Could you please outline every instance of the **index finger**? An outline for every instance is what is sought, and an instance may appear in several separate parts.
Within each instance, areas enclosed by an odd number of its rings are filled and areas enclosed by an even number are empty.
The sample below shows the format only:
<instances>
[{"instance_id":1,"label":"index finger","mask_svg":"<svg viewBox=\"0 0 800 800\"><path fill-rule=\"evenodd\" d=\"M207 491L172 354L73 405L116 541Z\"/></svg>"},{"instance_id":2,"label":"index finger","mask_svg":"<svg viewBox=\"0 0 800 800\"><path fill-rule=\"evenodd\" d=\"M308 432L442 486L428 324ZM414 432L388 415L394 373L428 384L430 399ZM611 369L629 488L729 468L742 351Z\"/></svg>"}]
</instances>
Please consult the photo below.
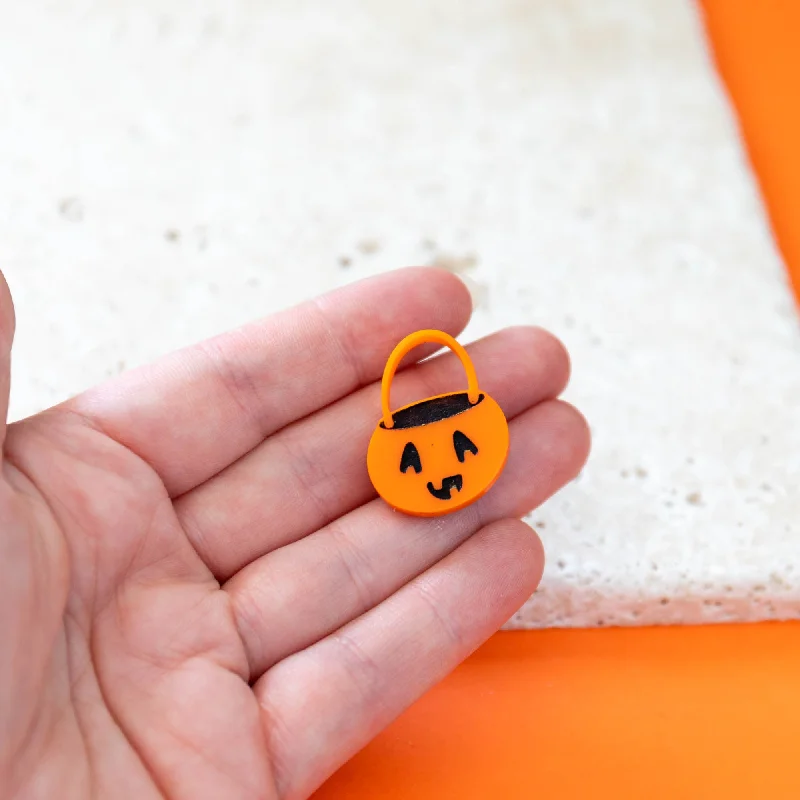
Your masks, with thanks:
<instances>
[{"instance_id":1,"label":"index finger","mask_svg":"<svg viewBox=\"0 0 800 800\"><path fill-rule=\"evenodd\" d=\"M456 335L465 327L471 313L471 300L464 284L446 271L429 268L409 268L362 281L163 358L154 365L135 370L83 394L65 404L144 459L158 472L172 497L196 487L251 450L273 432L379 378L391 348L404 336L420 328L437 328ZM416 350L412 357L422 359L437 347Z\"/></svg>"}]
</instances>

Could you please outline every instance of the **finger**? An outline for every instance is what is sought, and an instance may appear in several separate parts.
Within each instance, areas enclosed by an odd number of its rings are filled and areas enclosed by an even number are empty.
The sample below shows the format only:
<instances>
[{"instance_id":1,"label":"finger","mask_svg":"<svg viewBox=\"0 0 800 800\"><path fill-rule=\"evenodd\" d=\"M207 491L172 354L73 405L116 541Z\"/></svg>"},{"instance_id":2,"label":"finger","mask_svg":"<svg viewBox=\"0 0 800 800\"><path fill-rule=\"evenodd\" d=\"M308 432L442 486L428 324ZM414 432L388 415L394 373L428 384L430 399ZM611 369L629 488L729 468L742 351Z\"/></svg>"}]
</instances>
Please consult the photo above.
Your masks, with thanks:
<instances>
[{"instance_id":1,"label":"finger","mask_svg":"<svg viewBox=\"0 0 800 800\"><path fill-rule=\"evenodd\" d=\"M490 524L447 557L377 607L328 638L278 664L254 686L262 710L277 784L283 798L304 798L423 693L440 680L499 628L534 591L541 577L544 559L541 544L532 530L518 520L504 520Z\"/></svg>"},{"instance_id":2,"label":"finger","mask_svg":"<svg viewBox=\"0 0 800 800\"><path fill-rule=\"evenodd\" d=\"M482 526L504 517L521 516L545 501L579 472L588 455L589 437L585 421L571 406L552 400L527 411L511 423L511 448L506 468L493 489L474 505L434 520L417 518L395 513L379 499L296 543L266 555L244 568L225 587L230 595L234 616L248 656L252 676L256 677L283 658L306 647L377 605L414 577L444 557Z\"/></svg>"},{"instance_id":3,"label":"finger","mask_svg":"<svg viewBox=\"0 0 800 800\"><path fill-rule=\"evenodd\" d=\"M1 271L0 272L0 453L5 437L10 389L10 368L11 350L15 329L15 316L13 303L9 288Z\"/></svg>"},{"instance_id":4,"label":"finger","mask_svg":"<svg viewBox=\"0 0 800 800\"><path fill-rule=\"evenodd\" d=\"M411 268L369 279L166 357L154 365L136 370L67 402L67 407L82 414L148 462L161 476L170 494L175 497L213 476L277 430L378 378L391 348L405 335L420 328L435 327L457 335L469 319L472 304L465 286L448 272L429 268ZM413 354L418 359L436 350L434 345Z\"/></svg>"},{"instance_id":5,"label":"finger","mask_svg":"<svg viewBox=\"0 0 800 800\"><path fill-rule=\"evenodd\" d=\"M376 496L365 467L367 444L380 414L379 385L371 386L276 434L230 468L176 503L176 511L193 545L220 580L225 580L256 557L302 537ZM563 346L546 332L533 328L511 328L468 347L481 381L481 387L495 398L509 417L562 391L569 375L569 361ZM446 354L414 367L397 376L392 397L396 405L442 392L464 383L463 368L455 355Z\"/></svg>"}]
</instances>

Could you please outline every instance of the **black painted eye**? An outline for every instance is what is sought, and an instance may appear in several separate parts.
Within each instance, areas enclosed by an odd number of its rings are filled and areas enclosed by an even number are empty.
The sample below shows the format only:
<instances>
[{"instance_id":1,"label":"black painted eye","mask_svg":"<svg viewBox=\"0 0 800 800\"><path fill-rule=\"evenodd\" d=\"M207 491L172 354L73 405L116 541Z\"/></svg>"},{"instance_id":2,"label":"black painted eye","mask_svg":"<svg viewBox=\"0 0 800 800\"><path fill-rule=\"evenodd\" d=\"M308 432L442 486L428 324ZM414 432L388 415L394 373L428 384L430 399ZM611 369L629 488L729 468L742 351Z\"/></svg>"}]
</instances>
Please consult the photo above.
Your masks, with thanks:
<instances>
[{"instance_id":1,"label":"black painted eye","mask_svg":"<svg viewBox=\"0 0 800 800\"><path fill-rule=\"evenodd\" d=\"M463 463L465 459L465 454L467 451L473 454L478 454L478 447L464 434L460 431L456 430L453 435L453 441L455 452L459 462Z\"/></svg>"},{"instance_id":2,"label":"black painted eye","mask_svg":"<svg viewBox=\"0 0 800 800\"><path fill-rule=\"evenodd\" d=\"M408 442L405 446L402 454L400 466L400 470L403 474L412 466L414 470L418 475L422 470L421 460L417 448L412 442Z\"/></svg>"}]
</instances>

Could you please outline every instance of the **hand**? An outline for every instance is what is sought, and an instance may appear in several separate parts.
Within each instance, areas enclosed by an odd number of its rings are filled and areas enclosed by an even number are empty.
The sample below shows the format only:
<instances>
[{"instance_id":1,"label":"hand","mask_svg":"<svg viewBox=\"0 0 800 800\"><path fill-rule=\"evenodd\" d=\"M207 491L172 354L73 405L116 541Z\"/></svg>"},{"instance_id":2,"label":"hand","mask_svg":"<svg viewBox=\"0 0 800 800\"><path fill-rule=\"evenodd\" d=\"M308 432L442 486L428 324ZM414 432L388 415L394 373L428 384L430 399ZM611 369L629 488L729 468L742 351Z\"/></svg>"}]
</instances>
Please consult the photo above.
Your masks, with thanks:
<instances>
[{"instance_id":1,"label":"hand","mask_svg":"<svg viewBox=\"0 0 800 800\"><path fill-rule=\"evenodd\" d=\"M439 328L457 336L470 317L470 299L461 282L443 271L411 269L372 279L175 354L26 420L5 427L13 317L10 295L0 276L0 430L3 457L0 496L0 796L56 798L302 798L495 631L537 587L544 564L537 535L518 519L576 475L588 454L588 431L579 413L554 398L565 388L569 367L565 350L550 335L533 328L506 329L469 347L483 388L498 400L510 420L511 452L504 474L484 499L460 512L427 521L394 512L375 496L364 467L367 443L380 414L378 383L386 358L399 339L418 328ZM451 354L398 372L392 397L397 405L463 385L462 367Z\"/></svg>"}]
</instances>

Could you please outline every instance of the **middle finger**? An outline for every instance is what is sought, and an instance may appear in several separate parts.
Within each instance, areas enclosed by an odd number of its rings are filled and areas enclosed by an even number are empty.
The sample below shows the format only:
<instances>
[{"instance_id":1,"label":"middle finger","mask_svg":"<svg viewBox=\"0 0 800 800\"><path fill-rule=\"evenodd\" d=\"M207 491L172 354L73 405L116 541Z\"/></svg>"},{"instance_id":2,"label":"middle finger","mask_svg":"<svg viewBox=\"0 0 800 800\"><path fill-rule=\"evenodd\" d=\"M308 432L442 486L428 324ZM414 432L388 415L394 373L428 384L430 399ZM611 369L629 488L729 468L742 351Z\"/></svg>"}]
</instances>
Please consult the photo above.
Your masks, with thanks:
<instances>
[{"instance_id":1,"label":"middle finger","mask_svg":"<svg viewBox=\"0 0 800 800\"><path fill-rule=\"evenodd\" d=\"M375 383L276 433L243 458L206 483L175 501L176 512L193 545L218 579L223 582L253 560L311 533L376 496L366 471L365 456L368 442L379 415L380 383ZM540 328L523 327L505 329L467 347L479 375L481 388L495 398L509 419L530 407L560 394L569 378L569 358L560 342ZM446 391L463 381L463 367L451 352L398 373L392 385L394 406Z\"/></svg>"}]
</instances>

